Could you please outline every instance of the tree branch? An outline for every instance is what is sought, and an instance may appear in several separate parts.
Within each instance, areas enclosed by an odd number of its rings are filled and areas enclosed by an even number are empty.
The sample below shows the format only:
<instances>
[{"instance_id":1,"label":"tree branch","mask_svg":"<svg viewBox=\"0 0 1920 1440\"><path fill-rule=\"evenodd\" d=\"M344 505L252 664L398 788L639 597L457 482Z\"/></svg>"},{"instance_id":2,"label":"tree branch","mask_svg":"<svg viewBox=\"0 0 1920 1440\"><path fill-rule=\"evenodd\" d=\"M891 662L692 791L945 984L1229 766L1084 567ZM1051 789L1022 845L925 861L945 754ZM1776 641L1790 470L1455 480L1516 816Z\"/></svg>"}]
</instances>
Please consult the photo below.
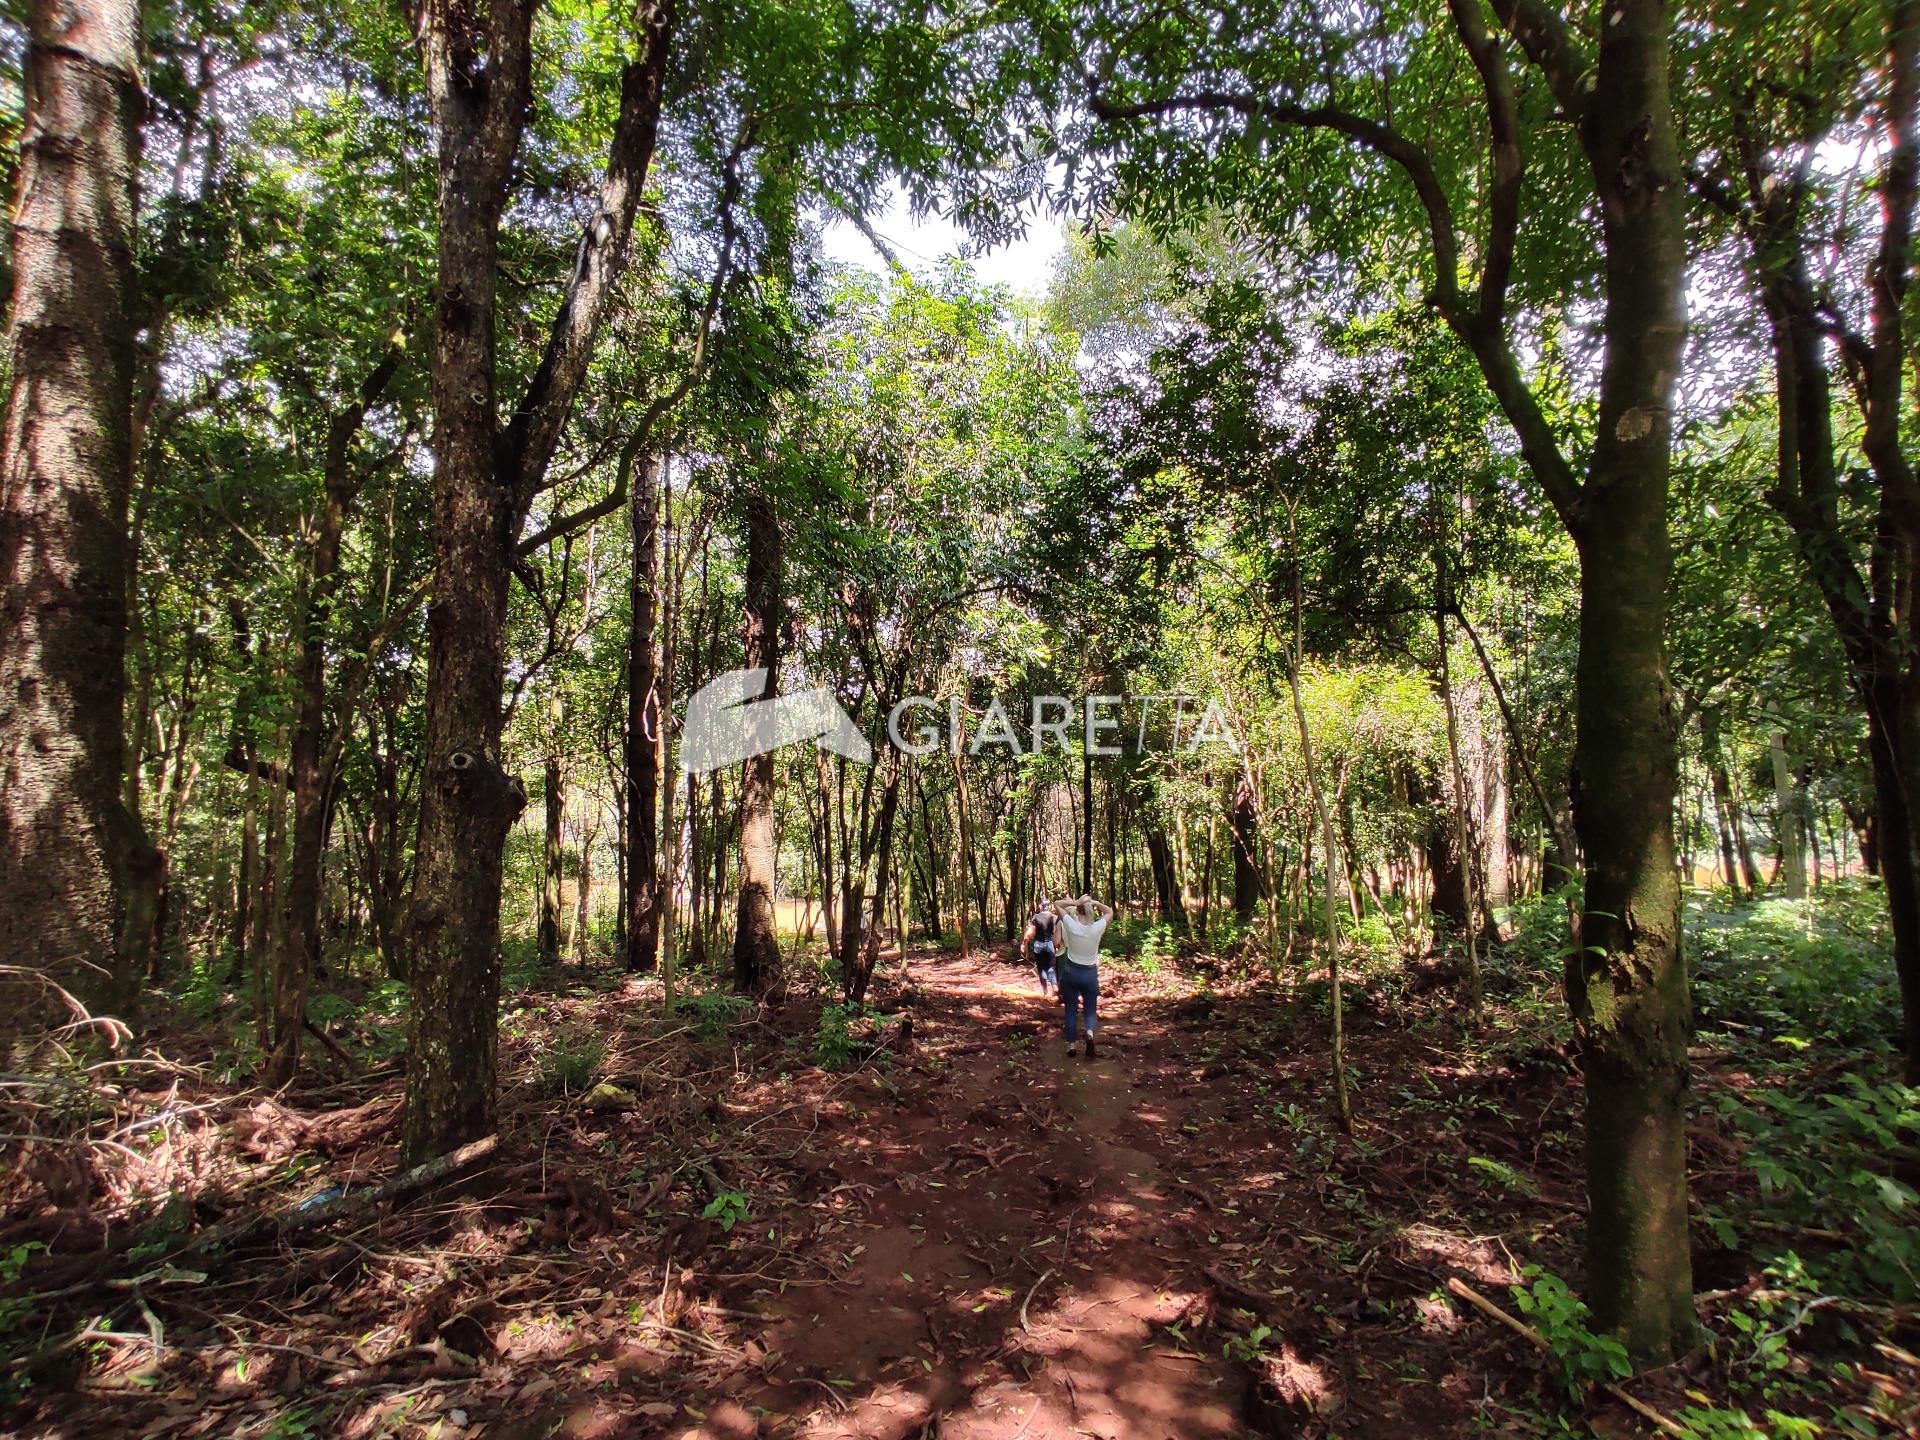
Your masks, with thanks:
<instances>
[{"instance_id":1,"label":"tree branch","mask_svg":"<svg viewBox=\"0 0 1920 1440\"><path fill-rule=\"evenodd\" d=\"M1524 459L1571 533L1578 533L1582 523L1583 489L1507 341L1502 313L1511 253L1511 234L1506 238L1507 255L1496 263L1493 290L1483 281L1480 307L1469 309L1458 288L1459 254L1451 206L1427 152L1388 125L1333 107L1307 107L1222 92L1204 92L1121 105L1095 93L1089 103L1096 117L1109 121L1157 117L1184 111L1227 111L1289 127L1330 130L1347 136L1399 166L1411 181L1426 213L1436 272L1431 302L1477 360L1487 384L1519 438ZM1518 175L1509 194L1495 206L1514 205L1511 221L1496 212L1495 233L1508 223L1517 231ZM1497 302L1490 319L1484 307L1490 298ZM1496 135L1506 122L1494 119Z\"/></svg>"},{"instance_id":2,"label":"tree branch","mask_svg":"<svg viewBox=\"0 0 1920 1440\"><path fill-rule=\"evenodd\" d=\"M1491 0L1492 7L1503 28L1522 44L1533 64L1543 73L1558 103L1569 119L1578 124L1585 120L1593 87L1595 65L1558 11L1543 0Z\"/></svg>"},{"instance_id":3,"label":"tree branch","mask_svg":"<svg viewBox=\"0 0 1920 1440\"><path fill-rule=\"evenodd\" d=\"M744 128L727 162L719 215L723 237L720 254L698 322L693 353L679 380L666 394L652 401L623 445L614 487L607 496L552 524L517 545L515 556L522 559L618 510L626 501L634 464L651 439L658 420L684 398L703 368L707 343L731 269L738 234L734 216L741 189L740 163L751 144L751 128Z\"/></svg>"},{"instance_id":4,"label":"tree branch","mask_svg":"<svg viewBox=\"0 0 1920 1440\"><path fill-rule=\"evenodd\" d=\"M675 19L675 0L641 0L633 18L644 48L623 72L620 106L595 213L583 231L575 264L539 364L501 439L502 473L522 509L529 503L548 466L590 362L595 338L623 262L655 149L664 88L664 77Z\"/></svg>"},{"instance_id":5,"label":"tree branch","mask_svg":"<svg viewBox=\"0 0 1920 1440\"><path fill-rule=\"evenodd\" d=\"M1480 8L1481 0L1448 0L1457 32L1480 77L1487 104L1492 175L1488 197L1489 218L1487 244L1479 290L1479 322L1504 334L1506 295L1511 275L1520 214L1520 198L1524 169L1520 127L1511 80L1500 45L1488 29Z\"/></svg>"},{"instance_id":6,"label":"tree branch","mask_svg":"<svg viewBox=\"0 0 1920 1440\"><path fill-rule=\"evenodd\" d=\"M1900 443L1901 401L1907 353L1903 342L1904 308L1913 258L1914 211L1920 184L1920 0L1894 0L1888 7L1887 95L1882 110L1882 126L1887 148L1879 189L1882 211L1880 244L1870 273L1870 347L1864 363L1862 449L1908 526L1920 515L1920 499L1911 465Z\"/></svg>"},{"instance_id":7,"label":"tree branch","mask_svg":"<svg viewBox=\"0 0 1920 1440\"><path fill-rule=\"evenodd\" d=\"M1352 138L1368 149L1398 165L1411 182L1427 216L1430 242L1436 263L1435 298L1442 312L1461 308L1458 286L1459 253L1451 207L1428 153L1392 127L1332 106L1307 107L1224 92L1202 92L1121 105L1096 92L1089 105L1097 118L1109 122L1160 117L1184 111L1224 111L1293 128L1329 130Z\"/></svg>"}]
</instances>

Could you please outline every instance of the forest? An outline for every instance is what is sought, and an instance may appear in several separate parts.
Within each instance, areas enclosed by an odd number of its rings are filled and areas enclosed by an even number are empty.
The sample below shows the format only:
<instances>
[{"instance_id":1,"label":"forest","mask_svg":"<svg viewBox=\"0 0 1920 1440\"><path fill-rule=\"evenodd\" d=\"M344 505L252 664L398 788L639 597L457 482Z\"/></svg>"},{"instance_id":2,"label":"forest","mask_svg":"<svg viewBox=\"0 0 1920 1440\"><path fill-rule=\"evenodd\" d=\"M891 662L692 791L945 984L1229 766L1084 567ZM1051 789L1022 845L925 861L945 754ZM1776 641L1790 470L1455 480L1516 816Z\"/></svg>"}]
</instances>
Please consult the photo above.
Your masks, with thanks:
<instances>
[{"instance_id":1,"label":"forest","mask_svg":"<svg viewBox=\"0 0 1920 1440\"><path fill-rule=\"evenodd\" d=\"M0 428L0 1434L24 1436L666 1437L682 1440L1178 1440L1583 1435L1745 1440L1920 1434L1920 0L17 0L0 17L5 416ZM1030 285L992 277L1013 253L1042 256Z\"/></svg>"}]
</instances>

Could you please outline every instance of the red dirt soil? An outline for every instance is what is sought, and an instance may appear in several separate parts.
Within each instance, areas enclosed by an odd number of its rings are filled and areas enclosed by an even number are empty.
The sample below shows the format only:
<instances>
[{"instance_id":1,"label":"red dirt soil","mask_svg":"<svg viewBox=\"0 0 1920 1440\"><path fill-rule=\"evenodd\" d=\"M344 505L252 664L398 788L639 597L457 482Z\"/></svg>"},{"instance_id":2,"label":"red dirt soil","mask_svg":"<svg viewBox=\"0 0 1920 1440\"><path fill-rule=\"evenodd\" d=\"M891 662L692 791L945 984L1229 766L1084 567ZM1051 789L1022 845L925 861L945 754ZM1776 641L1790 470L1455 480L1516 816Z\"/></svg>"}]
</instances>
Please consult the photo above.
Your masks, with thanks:
<instances>
[{"instance_id":1,"label":"red dirt soil","mask_svg":"<svg viewBox=\"0 0 1920 1440\"><path fill-rule=\"evenodd\" d=\"M1502 1302L1517 1269L1507 1247L1570 1265L1560 1231L1577 1221L1564 1068L1465 1070L1400 1022L1353 1014L1357 1149L1326 1126L1324 1036L1268 991L1226 997L1108 966L1099 1059L1069 1051L1031 973L994 956L914 955L882 1000L912 1017L912 1041L876 1066L829 1074L780 1028L813 1023L806 1004L703 1045L656 1033L657 993L637 984L576 1006L618 1041L607 1068L639 1093L631 1114L510 1094L502 1149L486 1167L346 1236L293 1236L275 1258L236 1258L206 1281L150 1282L144 1292L167 1332L157 1368L142 1315L130 1311L85 1374L42 1379L15 1413L18 1435L673 1436L686 1439L1219 1440L1232 1435L1451 1436L1467 1430L1488 1398L1550 1410L1531 1352L1506 1332L1431 1297L1455 1275ZM1536 1197L1479 1192L1463 1161L1488 1155L1529 1174ZM332 1167L365 1176L391 1169L392 1115L362 1105L385 1128ZM701 1218L714 1196L737 1191L746 1206Z\"/></svg>"}]
</instances>

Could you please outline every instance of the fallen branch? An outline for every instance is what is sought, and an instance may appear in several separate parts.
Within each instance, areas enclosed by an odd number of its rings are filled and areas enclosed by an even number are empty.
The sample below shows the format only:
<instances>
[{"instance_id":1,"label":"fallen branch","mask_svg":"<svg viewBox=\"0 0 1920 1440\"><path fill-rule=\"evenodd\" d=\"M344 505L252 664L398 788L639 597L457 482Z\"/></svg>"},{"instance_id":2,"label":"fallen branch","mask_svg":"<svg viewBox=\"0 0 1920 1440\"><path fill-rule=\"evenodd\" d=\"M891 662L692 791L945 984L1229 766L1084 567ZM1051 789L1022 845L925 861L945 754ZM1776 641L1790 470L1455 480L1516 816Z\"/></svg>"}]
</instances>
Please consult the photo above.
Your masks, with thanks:
<instances>
[{"instance_id":1,"label":"fallen branch","mask_svg":"<svg viewBox=\"0 0 1920 1440\"><path fill-rule=\"evenodd\" d=\"M171 1262L191 1257L205 1257L216 1251L229 1251L267 1237L280 1238L371 1209L384 1200L393 1199L421 1190L493 1153L499 1142L495 1134L418 1165L377 1185L315 1203L311 1201L218 1226L184 1238L176 1247L145 1258L160 1269L152 1273L163 1276L179 1273ZM38 1303L80 1295L97 1287L136 1283L100 1277L25 1297Z\"/></svg>"},{"instance_id":2,"label":"fallen branch","mask_svg":"<svg viewBox=\"0 0 1920 1440\"><path fill-rule=\"evenodd\" d=\"M322 1043L324 1047L338 1058L346 1068L349 1076L357 1076L360 1070L359 1064L347 1050L310 1019L305 1019L303 1023L305 1029Z\"/></svg>"},{"instance_id":3,"label":"fallen branch","mask_svg":"<svg viewBox=\"0 0 1920 1440\"><path fill-rule=\"evenodd\" d=\"M1552 1346L1537 1330L1512 1316L1457 1277L1451 1277L1446 1284L1449 1291L1524 1338L1544 1352L1551 1352ZM1665 1433L1680 1437L1684 1440L1693 1440L1692 1433L1665 1416L1653 1407L1611 1382L1601 1381L1597 1384L1604 1393L1626 1405Z\"/></svg>"},{"instance_id":4,"label":"fallen branch","mask_svg":"<svg viewBox=\"0 0 1920 1440\"><path fill-rule=\"evenodd\" d=\"M1033 1333L1028 1321L1028 1308L1033 1297L1042 1284L1055 1273L1053 1267L1048 1267L1030 1288L1022 1302L1019 1313L1019 1318L1022 1331L1029 1335Z\"/></svg>"}]
</instances>

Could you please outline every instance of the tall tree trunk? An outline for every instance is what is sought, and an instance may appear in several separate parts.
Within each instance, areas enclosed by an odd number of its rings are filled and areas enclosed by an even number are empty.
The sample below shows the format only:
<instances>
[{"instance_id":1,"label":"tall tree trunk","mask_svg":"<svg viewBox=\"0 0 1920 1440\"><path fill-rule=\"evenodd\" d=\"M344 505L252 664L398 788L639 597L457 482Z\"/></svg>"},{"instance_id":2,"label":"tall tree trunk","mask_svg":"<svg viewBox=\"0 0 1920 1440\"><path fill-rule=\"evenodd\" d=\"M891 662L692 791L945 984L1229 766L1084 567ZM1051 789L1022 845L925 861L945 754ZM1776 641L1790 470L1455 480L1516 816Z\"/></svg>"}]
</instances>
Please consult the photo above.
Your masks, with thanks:
<instances>
[{"instance_id":1,"label":"tall tree trunk","mask_svg":"<svg viewBox=\"0 0 1920 1440\"><path fill-rule=\"evenodd\" d=\"M1722 747L1719 716L1711 710L1701 710L1700 718L1704 756L1708 768L1710 785L1719 821L1719 841L1723 866L1729 888L1737 894L1744 890L1748 896L1752 896L1752 859L1746 851L1744 827L1740 825L1736 802Z\"/></svg>"},{"instance_id":2,"label":"tall tree trunk","mask_svg":"<svg viewBox=\"0 0 1920 1440\"><path fill-rule=\"evenodd\" d=\"M1081 801L1079 809L1081 822L1078 851L1080 887L1081 893L1092 894L1095 887L1093 872L1094 809L1093 804L1093 758L1091 752L1083 752L1081 766L1080 789Z\"/></svg>"},{"instance_id":3,"label":"tall tree trunk","mask_svg":"<svg viewBox=\"0 0 1920 1440\"><path fill-rule=\"evenodd\" d=\"M1690 1015L1672 827L1678 758L1664 637L1671 566L1667 506L1674 391L1684 349L1685 194L1668 89L1670 13L1665 0L1617 0L1608 10L1581 130L1600 204L1605 247L1605 343L1594 450L1573 529L1582 569L1575 758L1575 826L1588 863L1579 943L1568 957L1566 978L1587 1088L1588 1258L1590 1300L1599 1329L1620 1335L1638 1361L1659 1363L1690 1348L1695 1331L1688 1233L1685 1109Z\"/></svg>"},{"instance_id":4,"label":"tall tree trunk","mask_svg":"<svg viewBox=\"0 0 1920 1440\"><path fill-rule=\"evenodd\" d=\"M749 757L743 764L738 902L733 954L734 985L742 994L765 995L779 983L780 965L774 902L775 858L774 799L775 755L770 751ZM746 668L764 673L758 695L769 700L777 694L783 607L783 548L777 515L767 497L756 493L745 504L745 537L743 638Z\"/></svg>"},{"instance_id":5,"label":"tall tree trunk","mask_svg":"<svg viewBox=\"0 0 1920 1440\"><path fill-rule=\"evenodd\" d=\"M151 847L122 801L131 411L134 367L135 231L142 112L140 6L130 0L29 0L23 75L25 109L12 237L12 290L5 342L13 373L0 442L0 716L0 933L8 937L10 963L40 971L95 1003L124 1011L135 998L130 936L150 932L152 915L129 914L124 902L134 871ZM48 991L9 1007L8 1029L60 1011Z\"/></svg>"},{"instance_id":6,"label":"tall tree trunk","mask_svg":"<svg viewBox=\"0 0 1920 1440\"><path fill-rule=\"evenodd\" d=\"M1807 891L1805 828L1786 747L1786 735L1775 729L1769 736L1769 752L1775 791L1775 834L1783 892L1787 899L1804 899Z\"/></svg>"},{"instance_id":7,"label":"tall tree trunk","mask_svg":"<svg viewBox=\"0 0 1920 1440\"><path fill-rule=\"evenodd\" d=\"M1176 935L1184 935L1187 929L1185 909L1176 872L1173 851L1166 832L1158 825L1148 824L1145 834L1160 921Z\"/></svg>"},{"instance_id":8,"label":"tall tree trunk","mask_svg":"<svg viewBox=\"0 0 1920 1440\"><path fill-rule=\"evenodd\" d=\"M1231 845L1234 871L1233 886L1233 907L1236 920L1243 927L1252 925L1257 910L1260 887L1256 851L1258 831L1258 815L1252 777L1244 772L1239 776L1234 795L1231 816Z\"/></svg>"},{"instance_id":9,"label":"tall tree trunk","mask_svg":"<svg viewBox=\"0 0 1920 1440\"><path fill-rule=\"evenodd\" d=\"M1479 1005L1481 985L1475 925L1478 914L1476 902L1481 889L1476 884L1473 815L1463 763L1458 709L1451 679L1450 644L1445 620L1451 600L1447 577L1445 532L1443 528L1436 555L1436 579L1435 616L1440 687L1446 729L1453 808L1453 832L1461 859L1462 905L1462 936L1466 954L1467 1004Z\"/></svg>"},{"instance_id":10,"label":"tall tree trunk","mask_svg":"<svg viewBox=\"0 0 1920 1440\"><path fill-rule=\"evenodd\" d=\"M1483 718L1474 766L1484 859L1483 898L1489 935L1500 938L1499 915L1512 904L1512 850L1510 832L1507 741L1502 727L1484 723L1483 697L1476 686L1470 688Z\"/></svg>"},{"instance_id":11,"label":"tall tree trunk","mask_svg":"<svg viewBox=\"0 0 1920 1440\"><path fill-rule=\"evenodd\" d=\"M437 153L439 225L432 376L435 597L429 616L426 737L409 947L412 986L403 1156L417 1162L484 1135L495 1127L500 900L505 837L526 802L524 787L500 766L505 629L511 570L526 510L541 485L591 358L608 297L617 281L652 157L673 15L672 0L649 0L633 12L637 56L627 64L596 212L584 231L542 357L504 428L499 424L495 342L500 223L529 111L533 5L524 0L469 4L423 0L417 26Z\"/></svg>"},{"instance_id":12,"label":"tall tree trunk","mask_svg":"<svg viewBox=\"0 0 1920 1440\"><path fill-rule=\"evenodd\" d=\"M636 465L630 490L630 530L632 549L630 580L631 617L628 650L628 706L625 732L628 850L626 902L626 969L649 973L657 966L660 938L661 884L658 839L660 768L660 718L656 639L660 569L658 482L661 462L648 455Z\"/></svg>"},{"instance_id":13,"label":"tall tree trunk","mask_svg":"<svg viewBox=\"0 0 1920 1440\"><path fill-rule=\"evenodd\" d=\"M237 984L244 976L246 969L254 894L260 884L259 837L258 817L260 800L258 775L250 772L247 777L242 798L242 830L233 904L227 941L227 965L225 980L227 984Z\"/></svg>"},{"instance_id":14,"label":"tall tree trunk","mask_svg":"<svg viewBox=\"0 0 1920 1440\"><path fill-rule=\"evenodd\" d=\"M308 559L304 601L295 629L293 669L297 695L297 711L289 756L293 811L285 909L275 961L273 1048L263 1076L266 1084L277 1089L293 1079L305 1030L308 985L321 957L320 910L332 775L327 761L326 662L347 514L366 477L353 464L352 445L367 412L397 372L404 354L398 336L364 382L355 401L331 417L325 441L323 500Z\"/></svg>"},{"instance_id":15,"label":"tall tree trunk","mask_svg":"<svg viewBox=\"0 0 1920 1440\"><path fill-rule=\"evenodd\" d=\"M264 839L262 874L256 895L252 931L253 954L249 957L257 1042L263 1052L271 1053L272 1035L273 960L281 948L279 937L285 914L278 901L284 891L287 827L288 791L281 777L272 780ZM276 728L273 749L280 752L287 740L287 728L284 724Z\"/></svg>"},{"instance_id":16,"label":"tall tree trunk","mask_svg":"<svg viewBox=\"0 0 1920 1440\"><path fill-rule=\"evenodd\" d=\"M1864 334L1831 311L1827 287L1816 282L1814 259L1824 242L1799 228L1819 208L1801 204L1801 182L1771 173L1768 137L1740 136L1756 186L1742 207L1723 194L1713 197L1740 217L1751 242L1749 261L1771 328L1776 375L1779 482L1766 496L1793 528L1801 560L1820 591L1846 655L1852 688L1865 713L1876 803L1868 849L1885 885L1905 1022L1907 1078L1920 1084L1920 836L1911 799L1920 788L1920 668L1913 657L1920 632L1920 529L1913 506L1914 475L1902 433L1910 407L1903 394L1911 358L1906 329L1916 203L1920 193L1920 0L1886 0L1886 55L1877 77L1885 89L1875 107L1882 170L1875 185L1881 212L1879 244L1869 269L1869 318ZM1862 416L1861 446L1879 490L1874 539L1861 556L1841 517L1834 450L1829 352L1837 319Z\"/></svg>"},{"instance_id":17,"label":"tall tree trunk","mask_svg":"<svg viewBox=\"0 0 1920 1440\"><path fill-rule=\"evenodd\" d=\"M591 896L593 879L592 848L598 834L598 826L583 830L576 873L576 901L571 938L571 947L576 965L584 968L588 962Z\"/></svg>"},{"instance_id":18,"label":"tall tree trunk","mask_svg":"<svg viewBox=\"0 0 1920 1440\"><path fill-rule=\"evenodd\" d=\"M541 900L538 921L538 950L541 964L550 969L559 966L561 955L560 916L562 905L564 853L562 832L565 810L565 789L560 759L553 751L558 739L550 737L548 751L543 760L543 833Z\"/></svg>"},{"instance_id":19,"label":"tall tree trunk","mask_svg":"<svg viewBox=\"0 0 1920 1440\"><path fill-rule=\"evenodd\" d=\"M968 898L972 887L970 871L972 860L966 781L957 747L949 754L955 791L953 862L956 919L961 959L970 959ZM983 905L980 911L983 943L985 939L986 918Z\"/></svg>"}]
</instances>

